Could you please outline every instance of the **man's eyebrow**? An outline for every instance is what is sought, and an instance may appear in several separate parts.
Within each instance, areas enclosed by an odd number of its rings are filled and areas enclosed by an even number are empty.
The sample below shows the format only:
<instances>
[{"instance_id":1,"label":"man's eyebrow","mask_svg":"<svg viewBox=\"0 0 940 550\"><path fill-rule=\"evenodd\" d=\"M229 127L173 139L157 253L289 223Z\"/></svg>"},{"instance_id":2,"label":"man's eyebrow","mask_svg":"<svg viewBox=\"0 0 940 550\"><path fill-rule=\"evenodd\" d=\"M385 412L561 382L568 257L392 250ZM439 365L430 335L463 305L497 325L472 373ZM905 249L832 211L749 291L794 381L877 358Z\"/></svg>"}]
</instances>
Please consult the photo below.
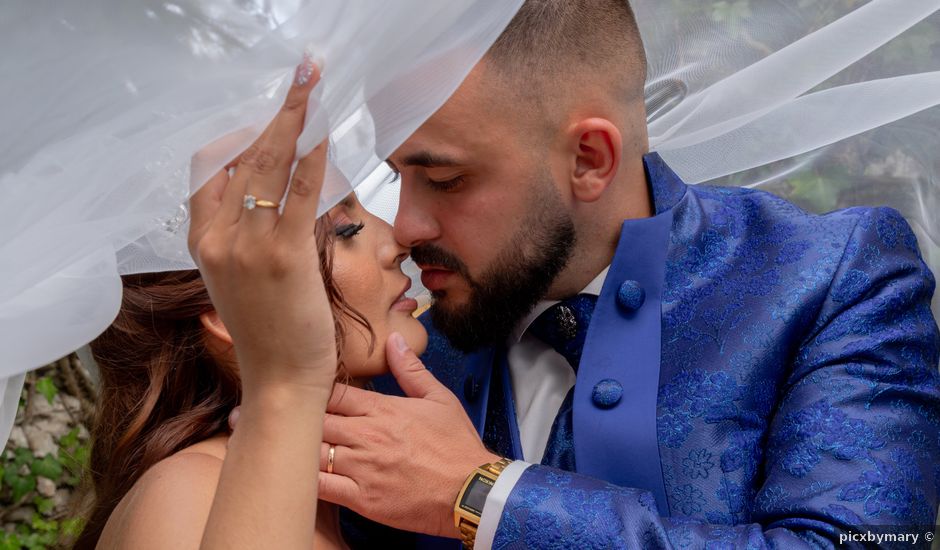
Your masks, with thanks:
<instances>
[{"instance_id":1,"label":"man's eyebrow","mask_svg":"<svg viewBox=\"0 0 940 550\"><path fill-rule=\"evenodd\" d=\"M421 151L408 155L402 159L403 166L418 166L427 168L438 167L447 167L458 166L463 163L452 157L427 151Z\"/></svg>"}]
</instances>

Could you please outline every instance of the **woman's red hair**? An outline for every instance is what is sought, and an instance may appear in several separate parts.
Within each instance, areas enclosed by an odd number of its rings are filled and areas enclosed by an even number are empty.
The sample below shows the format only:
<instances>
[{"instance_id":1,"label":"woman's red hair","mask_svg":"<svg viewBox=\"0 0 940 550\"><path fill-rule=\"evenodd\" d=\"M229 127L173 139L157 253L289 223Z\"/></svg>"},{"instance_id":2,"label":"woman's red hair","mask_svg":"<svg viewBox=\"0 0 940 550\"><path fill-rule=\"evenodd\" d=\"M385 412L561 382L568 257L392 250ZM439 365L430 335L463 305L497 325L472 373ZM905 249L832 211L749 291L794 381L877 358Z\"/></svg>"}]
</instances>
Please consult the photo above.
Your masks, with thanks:
<instances>
[{"instance_id":1,"label":"woman's red hair","mask_svg":"<svg viewBox=\"0 0 940 550\"><path fill-rule=\"evenodd\" d=\"M240 401L240 383L236 367L220 360L210 352L200 316L214 309L199 271L187 271L123 276L123 302L117 317L110 327L90 344L100 375L99 395L95 420L91 431L92 445L86 492L86 524L74 547L78 549L93 549L115 507L141 476L156 463L200 441L228 431L227 419L230 412ZM332 279L332 224L325 215L318 223L318 246L321 258L321 270L333 311L337 337L337 349L341 351L345 332L342 318L348 318L372 331L368 321L348 305Z\"/></svg>"}]
</instances>

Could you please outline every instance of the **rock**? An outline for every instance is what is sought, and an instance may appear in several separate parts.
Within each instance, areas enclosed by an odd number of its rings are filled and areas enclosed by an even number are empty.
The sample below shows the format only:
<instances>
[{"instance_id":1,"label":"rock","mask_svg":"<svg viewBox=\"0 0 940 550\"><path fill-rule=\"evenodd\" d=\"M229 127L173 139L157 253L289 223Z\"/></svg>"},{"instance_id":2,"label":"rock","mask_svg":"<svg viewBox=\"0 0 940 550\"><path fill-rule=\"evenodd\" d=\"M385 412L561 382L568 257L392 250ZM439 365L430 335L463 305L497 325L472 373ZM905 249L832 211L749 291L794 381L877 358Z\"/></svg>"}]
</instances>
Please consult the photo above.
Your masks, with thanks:
<instances>
[{"instance_id":1,"label":"rock","mask_svg":"<svg viewBox=\"0 0 940 550\"><path fill-rule=\"evenodd\" d=\"M53 498L54 508L57 511L66 511L72 498L72 492L68 489L63 488L55 491Z\"/></svg>"},{"instance_id":2,"label":"rock","mask_svg":"<svg viewBox=\"0 0 940 550\"><path fill-rule=\"evenodd\" d=\"M14 426L11 433L8 445L12 448L24 447L28 447L29 443L26 437L23 429L19 426Z\"/></svg>"},{"instance_id":3,"label":"rock","mask_svg":"<svg viewBox=\"0 0 940 550\"><path fill-rule=\"evenodd\" d=\"M42 496L47 498L51 498L55 495L56 491L56 484L50 479L41 476L37 476L37 492Z\"/></svg>"},{"instance_id":4,"label":"rock","mask_svg":"<svg viewBox=\"0 0 940 550\"><path fill-rule=\"evenodd\" d=\"M36 511L31 507L20 507L7 514L6 517L9 521L16 523L24 523L29 524L32 520L33 515Z\"/></svg>"},{"instance_id":5,"label":"rock","mask_svg":"<svg viewBox=\"0 0 940 550\"><path fill-rule=\"evenodd\" d=\"M56 454L58 451L58 446L55 442L53 435L50 431L40 428L40 421L33 425L24 427L24 432L30 448L37 457L41 457L50 454Z\"/></svg>"},{"instance_id":6,"label":"rock","mask_svg":"<svg viewBox=\"0 0 940 550\"><path fill-rule=\"evenodd\" d=\"M81 402L78 398L71 395L66 394L62 394L61 396L64 404L67 409L74 412L81 412Z\"/></svg>"},{"instance_id":7,"label":"rock","mask_svg":"<svg viewBox=\"0 0 940 550\"><path fill-rule=\"evenodd\" d=\"M39 420L34 422L34 426L50 433L56 438L60 437L68 433L71 428L71 418L66 414L61 416L57 415L51 416L47 419Z\"/></svg>"},{"instance_id":8,"label":"rock","mask_svg":"<svg viewBox=\"0 0 940 550\"><path fill-rule=\"evenodd\" d=\"M39 417L48 416L62 406L58 394L53 399L52 404L42 395L37 392L31 400L31 406L34 417Z\"/></svg>"}]
</instances>

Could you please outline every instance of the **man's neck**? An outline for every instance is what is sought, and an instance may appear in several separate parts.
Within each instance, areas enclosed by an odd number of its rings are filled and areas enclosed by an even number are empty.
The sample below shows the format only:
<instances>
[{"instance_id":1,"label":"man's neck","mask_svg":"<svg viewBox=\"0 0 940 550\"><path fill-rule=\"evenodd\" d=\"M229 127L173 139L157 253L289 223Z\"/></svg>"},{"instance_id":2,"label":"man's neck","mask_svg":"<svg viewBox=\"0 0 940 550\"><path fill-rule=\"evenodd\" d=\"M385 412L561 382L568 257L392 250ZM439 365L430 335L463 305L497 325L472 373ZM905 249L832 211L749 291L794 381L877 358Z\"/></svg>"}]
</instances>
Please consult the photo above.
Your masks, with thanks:
<instances>
[{"instance_id":1,"label":"man's neck","mask_svg":"<svg viewBox=\"0 0 940 550\"><path fill-rule=\"evenodd\" d=\"M589 205L598 209L586 218L585 227L578 232L577 243L565 269L561 272L544 298L546 300L561 300L574 295L579 292L611 264L617 248L624 220L647 218L652 216L655 209L652 195L646 177L642 156L622 168L623 181L614 182L609 190L611 196L605 200ZM603 220L600 224L595 220Z\"/></svg>"}]
</instances>

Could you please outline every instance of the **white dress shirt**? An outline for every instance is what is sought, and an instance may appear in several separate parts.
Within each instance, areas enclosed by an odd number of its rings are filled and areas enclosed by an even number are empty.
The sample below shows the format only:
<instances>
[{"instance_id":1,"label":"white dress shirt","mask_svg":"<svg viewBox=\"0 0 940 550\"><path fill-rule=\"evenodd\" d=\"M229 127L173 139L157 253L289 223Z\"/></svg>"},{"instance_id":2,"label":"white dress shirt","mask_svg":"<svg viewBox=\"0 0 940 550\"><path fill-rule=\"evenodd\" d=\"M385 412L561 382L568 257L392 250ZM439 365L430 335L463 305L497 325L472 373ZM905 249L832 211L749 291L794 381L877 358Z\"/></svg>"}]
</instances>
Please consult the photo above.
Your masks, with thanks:
<instances>
[{"instance_id":1,"label":"white dress shirt","mask_svg":"<svg viewBox=\"0 0 940 550\"><path fill-rule=\"evenodd\" d=\"M476 537L475 548L490 549L506 500L527 466L541 462L554 420L564 399L575 383L575 371L565 358L546 343L527 332L530 325L545 311L559 301L541 301L517 326L510 338L507 355L519 434L524 460L514 462L502 472L487 497ZM608 272L609 265L579 293L599 296Z\"/></svg>"}]
</instances>

